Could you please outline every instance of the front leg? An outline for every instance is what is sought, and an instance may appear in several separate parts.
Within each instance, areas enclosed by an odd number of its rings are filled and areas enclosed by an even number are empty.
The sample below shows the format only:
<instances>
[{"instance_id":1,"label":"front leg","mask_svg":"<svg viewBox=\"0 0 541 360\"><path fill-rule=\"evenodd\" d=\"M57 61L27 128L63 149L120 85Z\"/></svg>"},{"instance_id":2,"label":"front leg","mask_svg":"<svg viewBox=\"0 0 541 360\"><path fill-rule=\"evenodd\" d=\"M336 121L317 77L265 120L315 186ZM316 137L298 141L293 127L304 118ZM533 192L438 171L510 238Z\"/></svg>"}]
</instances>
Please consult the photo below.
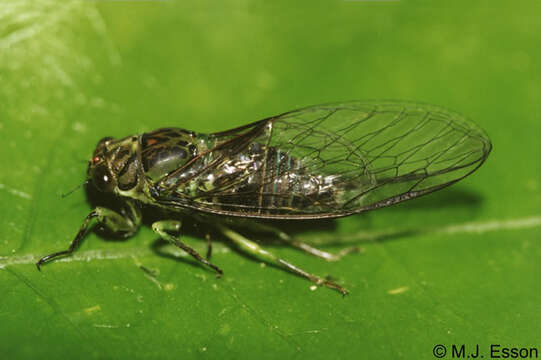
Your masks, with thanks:
<instances>
[{"instance_id":1,"label":"front leg","mask_svg":"<svg viewBox=\"0 0 541 360\"><path fill-rule=\"evenodd\" d=\"M58 257L68 255L72 253L78 248L88 229L96 223L100 224L105 228L109 230L114 234L128 237L134 234L138 229L141 223L141 212L135 203L127 202L125 207L121 213L115 211L104 207L97 207L86 217L77 234L67 250L56 252L42 257L36 264L38 270L41 270L41 266L45 263Z\"/></svg>"},{"instance_id":2,"label":"front leg","mask_svg":"<svg viewBox=\"0 0 541 360\"><path fill-rule=\"evenodd\" d=\"M152 223L152 229L163 239L180 248L196 259L198 261L208 266L213 269L217 272L218 276L222 276L223 272L220 268L215 265L211 263L206 259L201 256L198 252L181 241L178 237L171 234L172 233L178 234L180 231L182 225L181 221L175 220L164 220Z\"/></svg>"}]
</instances>

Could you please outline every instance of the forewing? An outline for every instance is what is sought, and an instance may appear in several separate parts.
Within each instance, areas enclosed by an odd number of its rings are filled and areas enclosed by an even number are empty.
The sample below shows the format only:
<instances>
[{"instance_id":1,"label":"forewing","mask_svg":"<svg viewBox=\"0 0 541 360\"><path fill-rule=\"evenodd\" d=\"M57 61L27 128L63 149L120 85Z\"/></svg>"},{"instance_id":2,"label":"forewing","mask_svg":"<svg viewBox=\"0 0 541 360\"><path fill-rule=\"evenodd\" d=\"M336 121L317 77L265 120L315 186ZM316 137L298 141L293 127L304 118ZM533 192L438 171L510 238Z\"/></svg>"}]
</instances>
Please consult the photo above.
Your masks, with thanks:
<instances>
[{"instance_id":1,"label":"forewing","mask_svg":"<svg viewBox=\"0 0 541 360\"><path fill-rule=\"evenodd\" d=\"M227 160L236 154L249 153L249 147L259 143L265 150L262 165L255 171L240 171L232 179L209 193L201 194L182 205L207 212L238 216L265 218L314 218L343 216L400 202L445 187L467 176L482 164L491 150L491 144L485 133L474 124L458 114L436 106L406 102L380 101L367 101L314 106L290 112L240 128L211 135L216 139L215 164L200 175L205 175L227 165ZM257 179L257 186L244 186L248 178Z\"/></svg>"}]
</instances>

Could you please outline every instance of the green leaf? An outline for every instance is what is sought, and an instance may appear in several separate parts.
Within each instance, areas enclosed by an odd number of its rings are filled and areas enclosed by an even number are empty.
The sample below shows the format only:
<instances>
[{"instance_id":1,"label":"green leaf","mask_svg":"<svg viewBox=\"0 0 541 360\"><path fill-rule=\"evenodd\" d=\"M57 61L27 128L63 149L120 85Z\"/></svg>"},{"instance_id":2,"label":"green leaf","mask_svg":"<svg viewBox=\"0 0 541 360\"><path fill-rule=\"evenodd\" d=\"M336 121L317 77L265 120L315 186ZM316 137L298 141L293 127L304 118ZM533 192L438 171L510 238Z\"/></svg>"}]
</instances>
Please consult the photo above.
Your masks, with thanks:
<instances>
[{"instance_id":1,"label":"green leaf","mask_svg":"<svg viewBox=\"0 0 541 360\"><path fill-rule=\"evenodd\" d=\"M72 1L1 1L0 5L0 133L1 137L0 226L0 353L9 358L151 358L369 358L431 358L434 345L465 344L472 352L476 343L487 359L490 345L538 346L539 327L541 232L540 92L541 75L535 64L541 53L536 43L541 27L538 3L491 1L489 5L460 1L419 5L408 2L276 2ZM275 243L266 248L302 268L322 276L331 275L351 292L345 297L276 268L262 264L236 251L223 238L216 241L212 260L226 272L220 279L174 247L160 247L158 237L146 226L127 241L110 241L91 232L75 255L49 264L39 273L34 264L42 255L67 248L91 206L83 190L62 199L60 195L86 181L86 163L100 137L120 137L170 125L203 132L223 130L306 105L359 98L401 98L443 105L468 115L489 132L495 149L482 168L459 184L421 199L340 220L289 224L288 229L301 239L333 252L352 245L362 245L365 253L351 255L331 264ZM189 230L182 239L204 254L207 241Z\"/></svg>"}]
</instances>

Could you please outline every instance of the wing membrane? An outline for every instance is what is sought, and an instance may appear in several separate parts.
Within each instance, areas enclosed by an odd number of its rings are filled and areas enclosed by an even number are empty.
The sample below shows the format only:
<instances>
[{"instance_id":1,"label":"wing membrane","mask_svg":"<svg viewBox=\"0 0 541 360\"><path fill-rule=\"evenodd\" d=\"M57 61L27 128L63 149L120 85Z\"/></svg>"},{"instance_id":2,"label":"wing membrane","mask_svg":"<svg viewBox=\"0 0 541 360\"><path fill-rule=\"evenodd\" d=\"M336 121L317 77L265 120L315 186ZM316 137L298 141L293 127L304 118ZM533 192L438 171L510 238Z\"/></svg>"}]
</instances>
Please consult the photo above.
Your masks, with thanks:
<instances>
[{"instance_id":1,"label":"wing membrane","mask_svg":"<svg viewBox=\"0 0 541 360\"><path fill-rule=\"evenodd\" d=\"M486 160L492 145L483 130L460 115L436 106L406 102L380 101L365 101L314 106L293 111L239 128L208 135L214 146L199 158L199 162L213 165L203 167L190 179L199 184L211 176L215 179L210 189L196 192L189 196L178 194L162 199L164 203L225 215L264 218L309 218L338 217L389 205L419 196L455 183L477 169Z\"/></svg>"}]
</instances>

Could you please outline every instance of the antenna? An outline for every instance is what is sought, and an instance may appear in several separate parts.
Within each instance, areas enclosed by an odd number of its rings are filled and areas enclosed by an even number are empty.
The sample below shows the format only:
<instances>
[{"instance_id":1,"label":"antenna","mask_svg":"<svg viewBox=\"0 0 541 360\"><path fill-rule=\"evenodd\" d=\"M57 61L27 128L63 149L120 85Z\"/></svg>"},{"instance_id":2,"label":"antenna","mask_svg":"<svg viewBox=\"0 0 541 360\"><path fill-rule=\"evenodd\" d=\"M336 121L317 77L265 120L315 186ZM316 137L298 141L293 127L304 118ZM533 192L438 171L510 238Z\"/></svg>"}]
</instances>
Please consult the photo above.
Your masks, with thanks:
<instances>
[{"instance_id":1,"label":"antenna","mask_svg":"<svg viewBox=\"0 0 541 360\"><path fill-rule=\"evenodd\" d=\"M83 186L87 184L88 184L89 180L87 180L81 184L78 185L74 188L66 193L62 194L61 197L62 198L64 198L71 194Z\"/></svg>"}]
</instances>

